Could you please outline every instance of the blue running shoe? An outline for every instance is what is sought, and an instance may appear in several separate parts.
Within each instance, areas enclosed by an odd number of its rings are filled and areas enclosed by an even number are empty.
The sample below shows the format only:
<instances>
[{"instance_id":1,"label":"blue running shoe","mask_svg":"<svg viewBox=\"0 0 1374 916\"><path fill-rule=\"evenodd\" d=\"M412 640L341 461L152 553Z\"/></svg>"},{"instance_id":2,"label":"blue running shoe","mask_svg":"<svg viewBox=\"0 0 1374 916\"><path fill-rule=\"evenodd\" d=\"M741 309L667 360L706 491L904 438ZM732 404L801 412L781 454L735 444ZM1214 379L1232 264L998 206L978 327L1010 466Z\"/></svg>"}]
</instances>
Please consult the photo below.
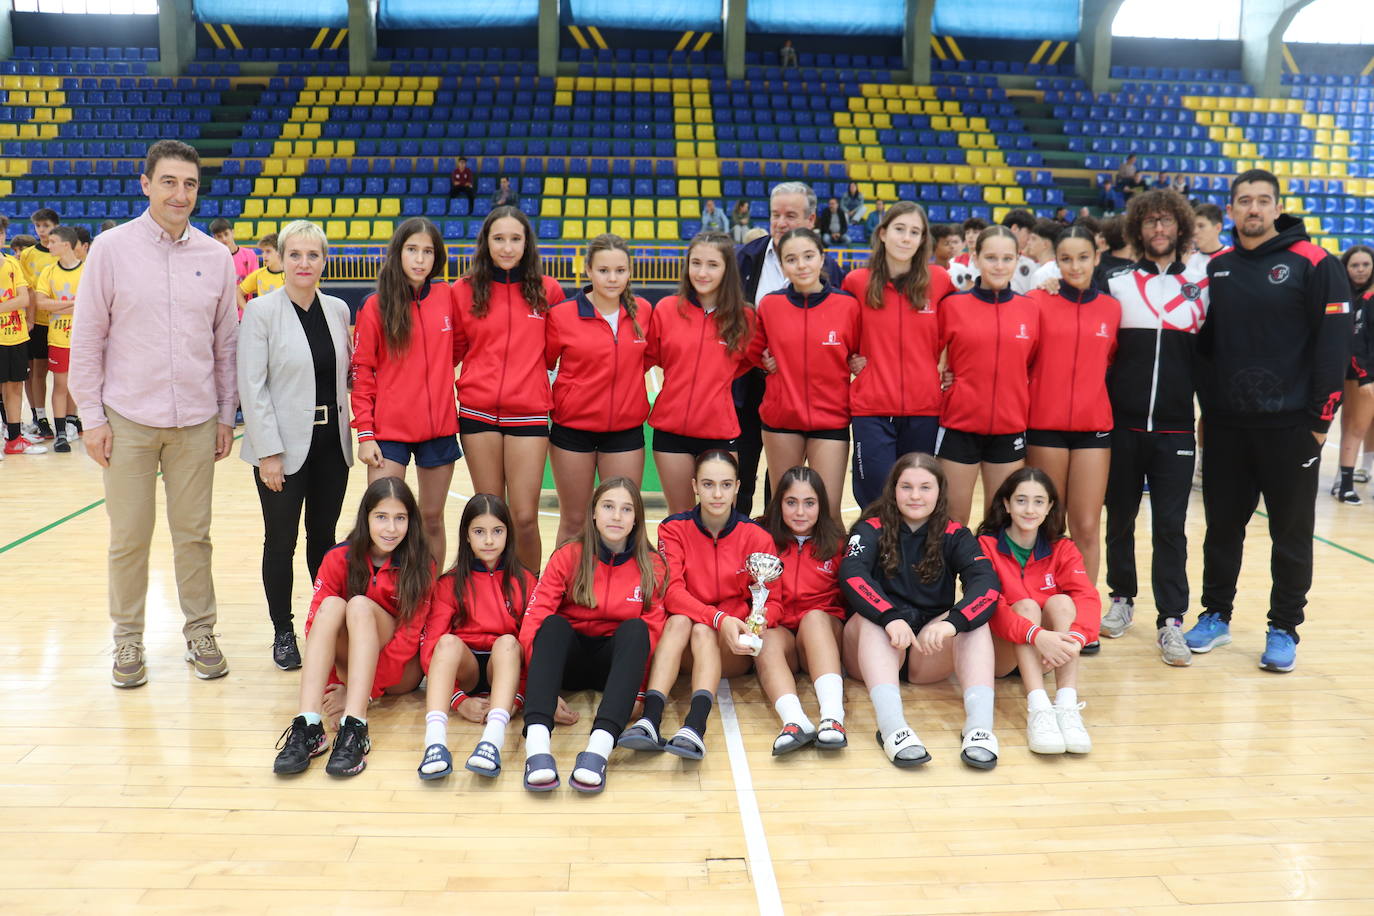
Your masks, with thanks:
<instances>
[{"instance_id":1,"label":"blue running shoe","mask_svg":"<svg viewBox=\"0 0 1374 916\"><path fill-rule=\"evenodd\" d=\"M1196 624L1183 635L1191 652L1198 654L1206 653L1219 646L1230 644L1232 640L1229 630L1229 624L1216 612L1206 612L1201 614Z\"/></svg>"},{"instance_id":2,"label":"blue running shoe","mask_svg":"<svg viewBox=\"0 0 1374 916\"><path fill-rule=\"evenodd\" d=\"M1287 631L1270 626L1268 630L1265 650L1260 659L1259 667L1264 670L1283 673L1292 671L1295 665L1296 641L1293 635Z\"/></svg>"}]
</instances>

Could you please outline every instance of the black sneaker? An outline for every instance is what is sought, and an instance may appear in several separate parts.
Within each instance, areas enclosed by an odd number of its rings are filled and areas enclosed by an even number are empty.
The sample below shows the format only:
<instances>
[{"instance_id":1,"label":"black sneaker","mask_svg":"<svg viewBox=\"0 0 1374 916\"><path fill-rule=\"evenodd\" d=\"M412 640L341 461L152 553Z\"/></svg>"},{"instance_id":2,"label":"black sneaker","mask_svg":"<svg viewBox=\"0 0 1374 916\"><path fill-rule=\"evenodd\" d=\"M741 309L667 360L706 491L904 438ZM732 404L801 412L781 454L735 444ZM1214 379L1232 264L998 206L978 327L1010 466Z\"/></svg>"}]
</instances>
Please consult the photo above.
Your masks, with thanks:
<instances>
[{"instance_id":1,"label":"black sneaker","mask_svg":"<svg viewBox=\"0 0 1374 916\"><path fill-rule=\"evenodd\" d=\"M293 670L301 667L302 661L294 631L288 630L277 634L274 639L272 650L273 661L280 670Z\"/></svg>"},{"instance_id":2,"label":"black sneaker","mask_svg":"<svg viewBox=\"0 0 1374 916\"><path fill-rule=\"evenodd\" d=\"M283 733L277 745L279 750L274 763L274 773L283 775L303 772L308 766L311 759L324 753L328 744L322 723L309 724L303 715L297 715Z\"/></svg>"},{"instance_id":3,"label":"black sneaker","mask_svg":"<svg viewBox=\"0 0 1374 916\"><path fill-rule=\"evenodd\" d=\"M1098 654L1101 650L1101 646L1100 641L1096 640L1084 645L1080 652L1081 655L1087 655L1089 656Z\"/></svg>"},{"instance_id":4,"label":"black sneaker","mask_svg":"<svg viewBox=\"0 0 1374 916\"><path fill-rule=\"evenodd\" d=\"M362 772L366 766L366 755L370 750L370 740L366 723L352 716L345 716L341 723L335 738L331 754L326 766L326 772L334 776L352 776Z\"/></svg>"},{"instance_id":5,"label":"black sneaker","mask_svg":"<svg viewBox=\"0 0 1374 916\"><path fill-rule=\"evenodd\" d=\"M1353 506L1362 506L1362 499L1354 489L1350 489L1345 491L1333 494L1340 503Z\"/></svg>"},{"instance_id":6,"label":"black sneaker","mask_svg":"<svg viewBox=\"0 0 1374 916\"><path fill-rule=\"evenodd\" d=\"M42 439L47 440L51 440L55 438L55 434L48 418L43 417L38 419L37 424L37 428Z\"/></svg>"},{"instance_id":7,"label":"black sneaker","mask_svg":"<svg viewBox=\"0 0 1374 916\"><path fill-rule=\"evenodd\" d=\"M68 439L65 435L60 435L56 437L54 445L54 451L58 453L70 453L72 449Z\"/></svg>"}]
</instances>

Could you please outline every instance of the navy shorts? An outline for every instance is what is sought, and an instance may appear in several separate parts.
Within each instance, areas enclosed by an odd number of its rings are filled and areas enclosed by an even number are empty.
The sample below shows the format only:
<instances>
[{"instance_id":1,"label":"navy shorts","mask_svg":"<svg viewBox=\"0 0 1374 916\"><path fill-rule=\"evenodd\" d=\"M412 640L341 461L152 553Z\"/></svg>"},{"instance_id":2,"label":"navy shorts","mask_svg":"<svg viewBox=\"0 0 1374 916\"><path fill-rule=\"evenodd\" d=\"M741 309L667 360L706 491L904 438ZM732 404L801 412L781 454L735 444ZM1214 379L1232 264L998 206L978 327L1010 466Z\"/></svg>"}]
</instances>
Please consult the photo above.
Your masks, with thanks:
<instances>
[{"instance_id":1,"label":"navy shorts","mask_svg":"<svg viewBox=\"0 0 1374 916\"><path fill-rule=\"evenodd\" d=\"M977 434L941 427L939 431L936 446L936 456L959 464L999 463L1013 463L1025 459L1026 437L1024 433L1001 434Z\"/></svg>"},{"instance_id":2,"label":"navy shorts","mask_svg":"<svg viewBox=\"0 0 1374 916\"><path fill-rule=\"evenodd\" d=\"M1031 429L1027 433L1027 440L1030 446L1075 450L1097 448L1111 448L1111 431L1074 431L1040 430Z\"/></svg>"},{"instance_id":3,"label":"navy shorts","mask_svg":"<svg viewBox=\"0 0 1374 916\"><path fill-rule=\"evenodd\" d=\"M848 427L833 429L825 429L805 430L775 427L765 424L761 424L762 430L772 433L781 434L797 435L809 439L831 440L848 442L850 437L850 431Z\"/></svg>"},{"instance_id":4,"label":"navy shorts","mask_svg":"<svg viewBox=\"0 0 1374 916\"><path fill-rule=\"evenodd\" d=\"M624 430L604 432L586 431L564 426L554 422L550 430L550 445L568 451L583 453L614 453L629 452L643 449L645 445L643 426L637 426Z\"/></svg>"},{"instance_id":5,"label":"navy shorts","mask_svg":"<svg viewBox=\"0 0 1374 916\"><path fill-rule=\"evenodd\" d=\"M48 360L48 337L49 327L45 325L35 325L29 328L28 355L30 361L42 360L45 366Z\"/></svg>"},{"instance_id":6,"label":"navy shorts","mask_svg":"<svg viewBox=\"0 0 1374 916\"><path fill-rule=\"evenodd\" d=\"M455 435L448 435L414 443L376 440L384 458L404 466L408 465L413 454L417 468L430 468L453 464L463 456Z\"/></svg>"},{"instance_id":7,"label":"navy shorts","mask_svg":"<svg viewBox=\"0 0 1374 916\"><path fill-rule=\"evenodd\" d=\"M28 378L29 370L29 351L28 342L11 345L0 345L0 382L9 383L23 382Z\"/></svg>"}]
</instances>

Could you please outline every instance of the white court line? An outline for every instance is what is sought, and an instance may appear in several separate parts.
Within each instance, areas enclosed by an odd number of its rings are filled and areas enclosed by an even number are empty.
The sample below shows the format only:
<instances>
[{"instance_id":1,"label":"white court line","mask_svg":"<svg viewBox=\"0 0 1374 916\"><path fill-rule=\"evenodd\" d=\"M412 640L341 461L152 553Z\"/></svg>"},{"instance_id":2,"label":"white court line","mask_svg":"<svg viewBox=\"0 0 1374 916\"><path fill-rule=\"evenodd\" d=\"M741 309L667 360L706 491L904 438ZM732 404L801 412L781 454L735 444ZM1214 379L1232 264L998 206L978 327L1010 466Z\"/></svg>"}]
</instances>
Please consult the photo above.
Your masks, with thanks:
<instances>
[{"instance_id":1,"label":"white court line","mask_svg":"<svg viewBox=\"0 0 1374 916\"><path fill-rule=\"evenodd\" d=\"M784 912L748 764L740 728L734 705L729 681L722 678L717 693L721 723L726 742L746 844L749 869L760 913L764 916L780 916Z\"/></svg>"}]
</instances>

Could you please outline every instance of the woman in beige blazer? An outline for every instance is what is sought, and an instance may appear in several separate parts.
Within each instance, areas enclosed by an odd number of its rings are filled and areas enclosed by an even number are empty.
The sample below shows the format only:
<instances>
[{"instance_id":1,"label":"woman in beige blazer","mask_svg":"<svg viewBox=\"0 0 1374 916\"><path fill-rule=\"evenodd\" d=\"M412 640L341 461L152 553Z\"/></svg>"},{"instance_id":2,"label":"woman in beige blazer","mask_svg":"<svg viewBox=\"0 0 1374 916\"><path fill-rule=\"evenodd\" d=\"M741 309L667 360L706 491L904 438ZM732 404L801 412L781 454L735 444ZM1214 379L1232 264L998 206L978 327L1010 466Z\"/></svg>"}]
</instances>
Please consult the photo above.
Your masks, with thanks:
<instances>
[{"instance_id":1,"label":"woman in beige blazer","mask_svg":"<svg viewBox=\"0 0 1374 916\"><path fill-rule=\"evenodd\" d=\"M349 433L347 374L350 363L349 310L344 301L317 291L327 255L327 239L318 225L304 220L291 223L278 234L285 286L247 303L238 335L238 386L245 427L240 456L252 465L265 523L262 574L269 614L275 630L272 654L275 665L284 670L301 667L301 660L292 621L293 563L303 507L305 516L307 565L312 582L326 552L336 543L336 527L353 458Z\"/></svg>"}]
</instances>

